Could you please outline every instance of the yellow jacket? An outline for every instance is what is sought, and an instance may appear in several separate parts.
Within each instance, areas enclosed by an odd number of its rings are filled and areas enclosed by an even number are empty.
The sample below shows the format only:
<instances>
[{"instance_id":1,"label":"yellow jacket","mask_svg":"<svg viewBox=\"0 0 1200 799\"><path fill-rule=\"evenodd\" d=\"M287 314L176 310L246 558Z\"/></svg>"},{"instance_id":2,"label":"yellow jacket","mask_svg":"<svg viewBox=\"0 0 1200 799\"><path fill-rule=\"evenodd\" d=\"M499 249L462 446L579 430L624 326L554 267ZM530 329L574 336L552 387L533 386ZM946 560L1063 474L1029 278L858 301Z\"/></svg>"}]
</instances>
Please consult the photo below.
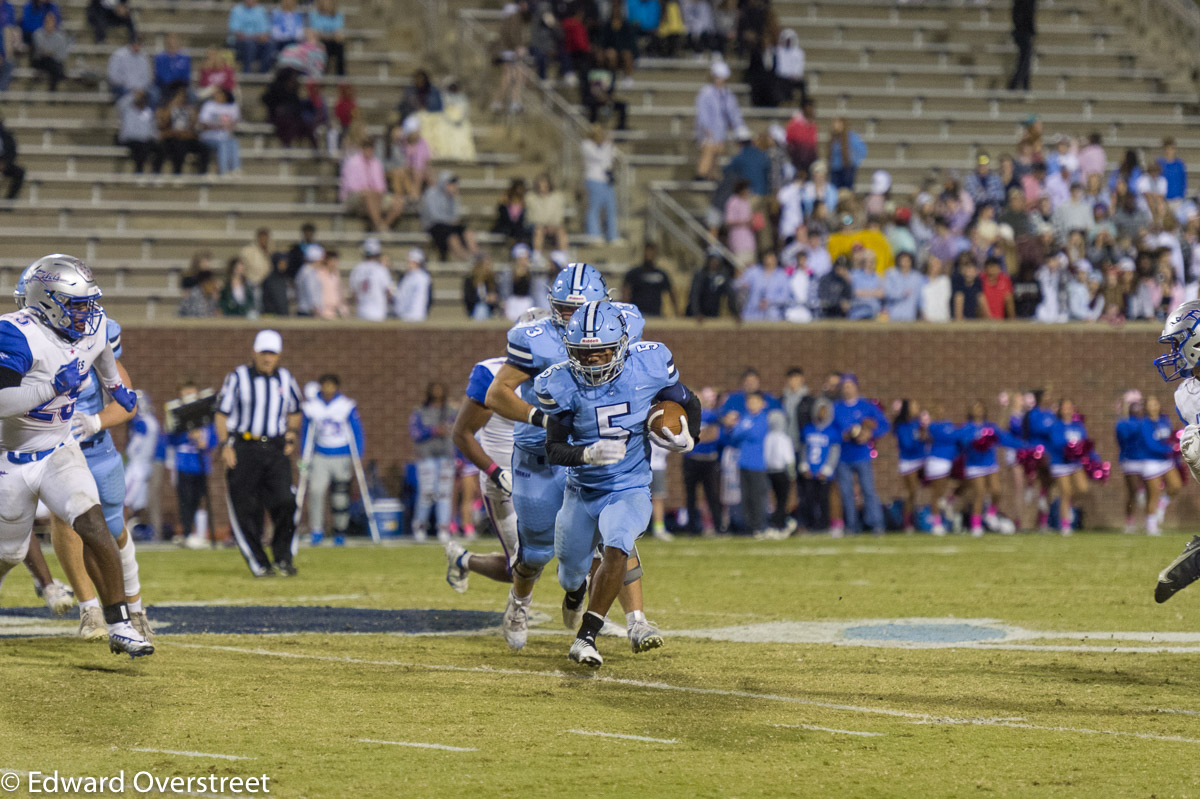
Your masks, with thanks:
<instances>
[{"instance_id":1,"label":"yellow jacket","mask_svg":"<svg viewBox=\"0 0 1200 799\"><path fill-rule=\"evenodd\" d=\"M875 254L877 273L882 274L894 264L894 257L890 244L881 231L867 229L858 231L840 232L831 234L828 241L828 249L832 261L843 255L849 257L852 253L855 244L860 244Z\"/></svg>"}]
</instances>

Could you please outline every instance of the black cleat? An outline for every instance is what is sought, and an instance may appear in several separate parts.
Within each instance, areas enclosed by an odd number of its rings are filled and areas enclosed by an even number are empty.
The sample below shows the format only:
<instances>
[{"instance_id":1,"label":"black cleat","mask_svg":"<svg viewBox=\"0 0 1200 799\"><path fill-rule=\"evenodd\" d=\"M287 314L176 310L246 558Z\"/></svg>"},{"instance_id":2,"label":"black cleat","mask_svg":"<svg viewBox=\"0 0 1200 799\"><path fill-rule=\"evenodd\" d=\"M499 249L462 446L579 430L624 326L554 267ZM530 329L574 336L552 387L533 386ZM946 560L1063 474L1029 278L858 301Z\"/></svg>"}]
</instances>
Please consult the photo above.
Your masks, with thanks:
<instances>
[{"instance_id":1,"label":"black cleat","mask_svg":"<svg viewBox=\"0 0 1200 799\"><path fill-rule=\"evenodd\" d=\"M275 562L275 568L278 574L283 577L290 577L298 575L298 571L294 565L289 561L279 562Z\"/></svg>"},{"instance_id":2,"label":"black cleat","mask_svg":"<svg viewBox=\"0 0 1200 799\"><path fill-rule=\"evenodd\" d=\"M1182 553L1160 573L1155 590L1155 601L1160 604L1165 602L1176 593L1182 590L1200 578L1200 536L1193 536L1192 540L1186 545Z\"/></svg>"}]
</instances>

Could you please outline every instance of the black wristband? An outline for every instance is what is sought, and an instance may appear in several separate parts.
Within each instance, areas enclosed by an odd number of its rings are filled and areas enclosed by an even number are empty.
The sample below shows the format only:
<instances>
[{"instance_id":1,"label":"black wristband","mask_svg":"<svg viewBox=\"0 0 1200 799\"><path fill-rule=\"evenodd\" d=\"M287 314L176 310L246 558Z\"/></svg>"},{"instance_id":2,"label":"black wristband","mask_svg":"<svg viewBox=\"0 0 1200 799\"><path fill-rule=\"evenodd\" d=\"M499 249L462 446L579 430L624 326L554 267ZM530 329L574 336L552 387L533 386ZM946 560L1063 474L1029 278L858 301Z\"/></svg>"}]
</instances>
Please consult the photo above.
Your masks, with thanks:
<instances>
[{"instance_id":1,"label":"black wristband","mask_svg":"<svg viewBox=\"0 0 1200 799\"><path fill-rule=\"evenodd\" d=\"M103 611L104 617L107 624L115 624L129 621L129 615L127 603L123 601L110 605L104 606Z\"/></svg>"},{"instance_id":2,"label":"black wristband","mask_svg":"<svg viewBox=\"0 0 1200 799\"><path fill-rule=\"evenodd\" d=\"M546 424L545 420L546 414L540 409L534 408L529 417L529 424L533 425L533 426L545 428Z\"/></svg>"}]
</instances>

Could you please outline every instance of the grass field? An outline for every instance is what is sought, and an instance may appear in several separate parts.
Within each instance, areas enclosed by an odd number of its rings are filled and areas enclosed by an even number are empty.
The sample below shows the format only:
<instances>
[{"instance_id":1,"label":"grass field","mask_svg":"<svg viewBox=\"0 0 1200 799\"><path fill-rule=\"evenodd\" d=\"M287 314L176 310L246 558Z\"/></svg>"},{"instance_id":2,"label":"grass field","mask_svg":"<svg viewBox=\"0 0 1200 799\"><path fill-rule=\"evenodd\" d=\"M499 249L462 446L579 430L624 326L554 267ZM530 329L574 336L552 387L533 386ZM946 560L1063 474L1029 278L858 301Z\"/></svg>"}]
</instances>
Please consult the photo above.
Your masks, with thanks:
<instances>
[{"instance_id":1,"label":"grass field","mask_svg":"<svg viewBox=\"0 0 1200 799\"><path fill-rule=\"evenodd\" d=\"M475 576L463 597L447 588L441 549L434 546L302 550L296 579L253 581L235 552L145 551L140 558L144 590L151 603L185 603L163 611L159 653L137 663L108 654L105 646L56 637L0 637L5 709L0 714L0 769L95 777L146 771L157 777L269 776L270 795L282 797L1090 797L1200 797L1200 587L1157 607L1151 595L1158 570L1181 550L1183 536L1153 539L1097 534L1060 537L908 538L785 541L707 540L644 543L647 612L669 635L664 650L633 656L623 638L601 638L606 664L598 673L583 673L565 659L570 638L559 622L560 591L549 573L535 592L535 609L545 615L522 653L510 653L495 628L506 588ZM11 615L11 608L37 604L27 576L14 571L3 588L0 635L54 631L58 624ZM277 613L328 632L268 634L169 634L202 617L220 629L272 626ZM323 608L463 610L474 614L358 614L388 633L354 634L357 616ZM310 606L308 611L257 611L255 606Z\"/></svg>"}]
</instances>

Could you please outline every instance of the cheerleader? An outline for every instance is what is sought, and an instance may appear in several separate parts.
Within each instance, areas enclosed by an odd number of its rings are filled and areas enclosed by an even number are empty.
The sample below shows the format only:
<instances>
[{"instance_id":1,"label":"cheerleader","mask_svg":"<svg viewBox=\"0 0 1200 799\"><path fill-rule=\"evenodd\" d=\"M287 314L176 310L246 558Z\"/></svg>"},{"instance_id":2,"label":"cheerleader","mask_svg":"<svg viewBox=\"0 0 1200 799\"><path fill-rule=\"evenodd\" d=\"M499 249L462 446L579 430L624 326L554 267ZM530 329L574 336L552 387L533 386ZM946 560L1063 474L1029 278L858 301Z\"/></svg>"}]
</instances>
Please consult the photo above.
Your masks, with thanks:
<instances>
[{"instance_id":1,"label":"cheerleader","mask_svg":"<svg viewBox=\"0 0 1200 799\"><path fill-rule=\"evenodd\" d=\"M1021 438L1029 442L1030 448L1035 450L1040 446L1043 457L1037 462L1036 481L1039 489L1037 523L1040 530L1049 532L1049 495L1056 482L1047 463L1049 453L1054 449L1053 440L1053 432L1058 422L1055 412L1043 406L1043 390L1034 390L1026 394L1024 403L1028 409L1023 417Z\"/></svg>"},{"instance_id":2,"label":"cheerleader","mask_svg":"<svg viewBox=\"0 0 1200 799\"><path fill-rule=\"evenodd\" d=\"M964 486L971 502L970 529L972 537L981 537L983 533L983 523L986 517L988 528L1011 534L1015 529L1011 522L1000 518L997 509L1002 492L999 476L1000 468L997 450L1000 446L1015 450L1025 448L1027 443L988 420L985 405L981 400L975 400L968 409L967 420L959 432L961 447L965 457ZM985 509L985 497L990 498Z\"/></svg>"},{"instance_id":3,"label":"cheerleader","mask_svg":"<svg viewBox=\"0 0 1200 799\"><path fill-rule=\"evenodd\" d=\"M1155 536L1160 535L1162 521L1169 503L1183 485L1174 462L1174 433L1172 421L1162 410L1158 397L1151 395L1145 400L1145 415L1140 424L1141 441L1145 458L1142 472L1146 487L1146 528L1148 535ZM1162 489L1165 482L1165 493Z\"/></svg>"},{"instance_id":4,"label":"cheerleader","mask_svg":"<svg viewBox=\"0 0 1200 799\"><path fill-rule=\"evenodd\" d=\"M897 411L893 421L893 431L897 439L899 471L904 493L903 519L905 534L914 533L914 517L918 495L921 485L921 469L925 464L928 440L928 435L921 423L921 412L918 404L915 400L905 399L899 401Z\"/></svg>"},{"instance_id":5,"label":"cheerleader","mask_svg":"<svg viewBox=\"0 0 1200 799\"><path fill-rule=\"evenodd\" d=\"M937 536L944 536L946 532L945 524L952 511L949 483L954 461L959 453L959 427L945 416L944 409L939 405L934 405L934 416L938 418L934 421L927 412L920 415L927 433L929 450L925 463L925 475L930 484L930 491L933 507L931 532Z\"/></svg>"},{"instance_id":6,"label":"cheerleader","mask_svg":"<svg viewBox=\"0 0 1200 799\"><path fill-rule=\"evenodd\" d=\"M1125 393L1121 408L1121 417L1117 422L1115 431L1118 448L1118 461L1122 471L1126 490L1125 519L1125 534L1132 534L1138 529L1135 519L1140 498L1145 490L1144 467L1144 460L1141 423L1143 418L1141 393L1134 389Z\"/></svg>"},{"instance_id":7,"label":"cheerleader","mask_svg":"<svg viewBox=\"0 0 1200 799\"><path fill-rule=\"evenodd\" d=\"M1088 486L1082 462L1088 436L1084 424L1078 419L1073 402L1069 399L1062 399L1059 404L1056 421L1051 430L1049 453L1050 457L1050 473L1060 497L1059 524L1062 536L1071 536L1074 513L1073 499L1087 494Z\"/></svg>"}]
</instances>

